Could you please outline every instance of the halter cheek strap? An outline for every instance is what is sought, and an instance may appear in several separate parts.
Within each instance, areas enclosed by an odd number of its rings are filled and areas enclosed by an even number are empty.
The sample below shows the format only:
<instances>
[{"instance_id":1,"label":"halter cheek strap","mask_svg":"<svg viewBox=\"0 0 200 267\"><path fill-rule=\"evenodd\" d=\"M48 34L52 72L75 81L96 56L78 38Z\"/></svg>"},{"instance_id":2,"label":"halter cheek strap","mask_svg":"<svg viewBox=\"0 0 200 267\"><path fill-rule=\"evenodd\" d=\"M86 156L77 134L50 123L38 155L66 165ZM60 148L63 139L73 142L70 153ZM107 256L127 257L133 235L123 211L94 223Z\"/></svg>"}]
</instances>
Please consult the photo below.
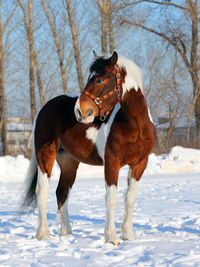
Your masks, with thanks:
<instances>
[{"instance_id":1,"label":"halter cheek strap","mask_svg":"<svg viewBox=\"0 0 200 267\"><path fill-rule=\"evenodd\" d=\"M99 110L100 120L103 121L104 121L109 114L111 110L112 110L114 106L111 106L111 108L104 112L103 109L103 100L107 99L108 97L113 95L115 92L117 95L117 102L121 101L120 100L120 72L118 64L115 65L116 75L116 87L112 90L110 91L106 94L100 97L95 97L94 95L87 91L86 90L82 91L82 95L83 94L91 98L95 103L98 106Z\"/></svg>"}]
</instances>

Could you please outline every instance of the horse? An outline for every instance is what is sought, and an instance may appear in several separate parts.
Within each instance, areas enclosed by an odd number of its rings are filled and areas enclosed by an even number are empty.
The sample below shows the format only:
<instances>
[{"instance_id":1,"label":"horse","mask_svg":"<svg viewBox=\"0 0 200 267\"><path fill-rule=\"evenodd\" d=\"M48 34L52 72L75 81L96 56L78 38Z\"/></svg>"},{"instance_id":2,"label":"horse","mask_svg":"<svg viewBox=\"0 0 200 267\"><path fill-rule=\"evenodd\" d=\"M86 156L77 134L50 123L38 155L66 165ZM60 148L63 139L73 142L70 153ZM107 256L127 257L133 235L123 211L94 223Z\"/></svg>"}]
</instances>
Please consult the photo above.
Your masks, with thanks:
<instances>
[{"instance_id":1,"label":"horse","mask_svg":"<svg viewBox=\"0 0 200 267\"><path fill-rule=\"evenodd\" d=\"M119 169L125 165L129 166L127 191L125 198L125 208L121 228L123 240L132 240L134 236L132 226L132 214L136 199L139 181L147 165L148 157L152 150L156 139L154 124L142 90L142 75L138 66L127 58L119 56L115 50L111 56L96 56L90 67L90 73L85 87L78 98L65 95L57 96L46 103L36 117L33 127L33 149L27 176L27 189L25 193L23 207L38 207L39 220L36 235L37 240L50 238L46 214L46 203L48 199L50 176L56 159L61 171L56 193L58 209L57 213L61 227L60 235L72 234L68 213L68 204L69 194L75 180L78 167L80 162L93 165L104 166L106 193L105 241L117 245L121 242L116 234L114 219L117 202L117 190Z\"/></svg>"}]
</instances>

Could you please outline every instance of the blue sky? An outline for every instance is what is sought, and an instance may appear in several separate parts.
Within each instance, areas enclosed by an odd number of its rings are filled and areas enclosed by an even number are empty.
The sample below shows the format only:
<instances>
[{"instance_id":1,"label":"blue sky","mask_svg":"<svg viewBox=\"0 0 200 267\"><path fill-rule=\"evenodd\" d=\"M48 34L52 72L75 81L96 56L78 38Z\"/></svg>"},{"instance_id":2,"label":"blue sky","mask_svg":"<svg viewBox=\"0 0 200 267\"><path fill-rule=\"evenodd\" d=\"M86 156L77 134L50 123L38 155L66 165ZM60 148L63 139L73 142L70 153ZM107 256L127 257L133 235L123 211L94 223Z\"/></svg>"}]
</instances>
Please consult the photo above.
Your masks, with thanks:
<instances>
[{"instance_id":1,"label":"blue sky","mask_svg":"<svg viewBox=\"0 0 200 267\"><path fill-rule=\"evenodd\" d=\"M18 8L4 35L5 67L6 71L5 73L7 104L8 115L30 116L29 96L28 44L25 34L21 9ZM142 69L144 76L144 87L148 87L151 81L150 79L151 75L156 75L156 70L151 74L151 65L154 54L160 61L159 56L162 55L162 59L159 71L161 80L166 75L166 79L170 79L172 66L174 57L174 50L166 45L160 38L141 30L137 30L132 27L123 26L119 28L118 24L114 24L115 46L117 52L128 57L137 63ZM57 56L55 49L55 45L52 38L52 34L41 6L41 1L33 1L34 19L34 35L35 47L39 60L43 85L47 99L62 93L62 89L60 73ZM79 44L82 61L83 73L85 80L88 78L88 69L93 59L93 55L92 50L101 51L100 32L101 32L99 11L95 8L97 6L96 2L91 0L81 2L76 0L72 2L76 26L79 31ZM62 0L49 1L53 11L56 15L56 27L63 51L65 64L71 62L70 67L66 66L67 72L67 81L69 89L69 93L79 93L73 50L71 33L69 27L65 9L61 8ZM162 24L163 14L154 9L154 12L150 23L155 23L160 28L168 26ZM9 9L11 12L13 5L13 1L3 1L2 12L2 22L5 23L5 18ZM151 94L148 100L150 106L154 104L154 91L159 87L162 80L158 81L155 80L152 85ZM187 93L188 84L190 84L190 77L186 75L185 86L181 85L178 89ZM40 107L40 101L37 93L37 106ZM172 16L179 16L177 9ZM140 13L144 11L145 5L140 8ZM181 84L181 79L177 78L177 82ZM173 1L179 4L182 1ZM78 3L75 7L73 3ZM116 17L113 21L116 22ZM21 2L24 4L25 0Z\"/></svg>"}]
</instances>

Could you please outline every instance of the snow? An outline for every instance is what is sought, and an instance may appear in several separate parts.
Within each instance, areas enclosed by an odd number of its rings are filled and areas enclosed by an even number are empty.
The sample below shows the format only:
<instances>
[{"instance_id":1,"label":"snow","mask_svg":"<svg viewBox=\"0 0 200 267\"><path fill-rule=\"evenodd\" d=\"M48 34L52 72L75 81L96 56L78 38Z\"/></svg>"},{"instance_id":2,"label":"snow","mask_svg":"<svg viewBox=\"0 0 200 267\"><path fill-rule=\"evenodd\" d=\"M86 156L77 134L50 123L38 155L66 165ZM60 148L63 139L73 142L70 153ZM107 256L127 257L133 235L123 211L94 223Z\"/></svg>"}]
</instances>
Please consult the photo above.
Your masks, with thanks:
<instances>
[{"instance_id":1,"label":"snow","mask_svg":"<svg viewBox=\"0 0 200 267\"><path fill-rule=\"evenodd\" d=\"M132 242L121 240L120 245L116 247L104 242L105 204L105 190L103 174L103 168L85 165L81 165L78 172L78 177L71 192L69 203L69 213L73 234L65 237L59 237L60 226L56 217L56 203L55 190L58 182L59 170L58 166L54 165L53 176L50 185L50 192L47 210L47 214L51 239L43 241L37 241L34 237L38 217L37 210L32 213L19 214L19 204L23 186L24 177L30 161L21 155L17 157L0 157L0 266L76 266L146 266L175 266L179 267L192 266L200 266L200 154L200 150L188 149L180 147L174 147L168 154L159 156L151 153L147 168L143 177L140 182L138 196L133 214L133 223L135 238ZM127 166L120 171L118 191L118 205L116 211L116 227L120 238L120 224L122 220L124 195L126 187Z\"/></svg>"}]
</instances>

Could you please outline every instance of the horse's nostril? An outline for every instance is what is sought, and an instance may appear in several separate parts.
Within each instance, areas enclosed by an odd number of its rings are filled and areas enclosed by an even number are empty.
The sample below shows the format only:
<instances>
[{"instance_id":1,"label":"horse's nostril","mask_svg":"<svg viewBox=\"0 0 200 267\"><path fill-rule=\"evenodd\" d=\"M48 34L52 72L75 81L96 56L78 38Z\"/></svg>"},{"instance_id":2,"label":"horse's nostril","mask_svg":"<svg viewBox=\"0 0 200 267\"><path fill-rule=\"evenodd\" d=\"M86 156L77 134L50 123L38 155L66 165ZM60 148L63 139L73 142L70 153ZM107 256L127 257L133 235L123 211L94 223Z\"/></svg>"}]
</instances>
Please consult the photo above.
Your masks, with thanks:
<instances>
[{"instance_id":1,"label":"horse's nostril","mask_svg":"<svg viewBox=\"0 0 200 267\"><path fill-rule=\"evenodd\" d=\"M88 117L93 115L93 110L91 109L89 109L87 113L87 115Z\"/></svg>"},{"instance_id":2,"label":"horse's nostril","mask_svg":"<svg viewBox=\"0 0 200 267\"><path fill-rule=\"evenodd\" d=\"M82 117L82 113L81 113L80 109L77 109L78 114L81 118Z\"/></svg>"},{"instance_id":3,"label":"horse's nostril","mask_svg":"<svg viewBox=\"0 0 200 267\"><path fill-rule=\"evenodd\" d=\"M82 114L80 109L78 108L77 107L76 113L76 117L78 122L81 122L82 120Z\"/></svg>"}]
</instances>

